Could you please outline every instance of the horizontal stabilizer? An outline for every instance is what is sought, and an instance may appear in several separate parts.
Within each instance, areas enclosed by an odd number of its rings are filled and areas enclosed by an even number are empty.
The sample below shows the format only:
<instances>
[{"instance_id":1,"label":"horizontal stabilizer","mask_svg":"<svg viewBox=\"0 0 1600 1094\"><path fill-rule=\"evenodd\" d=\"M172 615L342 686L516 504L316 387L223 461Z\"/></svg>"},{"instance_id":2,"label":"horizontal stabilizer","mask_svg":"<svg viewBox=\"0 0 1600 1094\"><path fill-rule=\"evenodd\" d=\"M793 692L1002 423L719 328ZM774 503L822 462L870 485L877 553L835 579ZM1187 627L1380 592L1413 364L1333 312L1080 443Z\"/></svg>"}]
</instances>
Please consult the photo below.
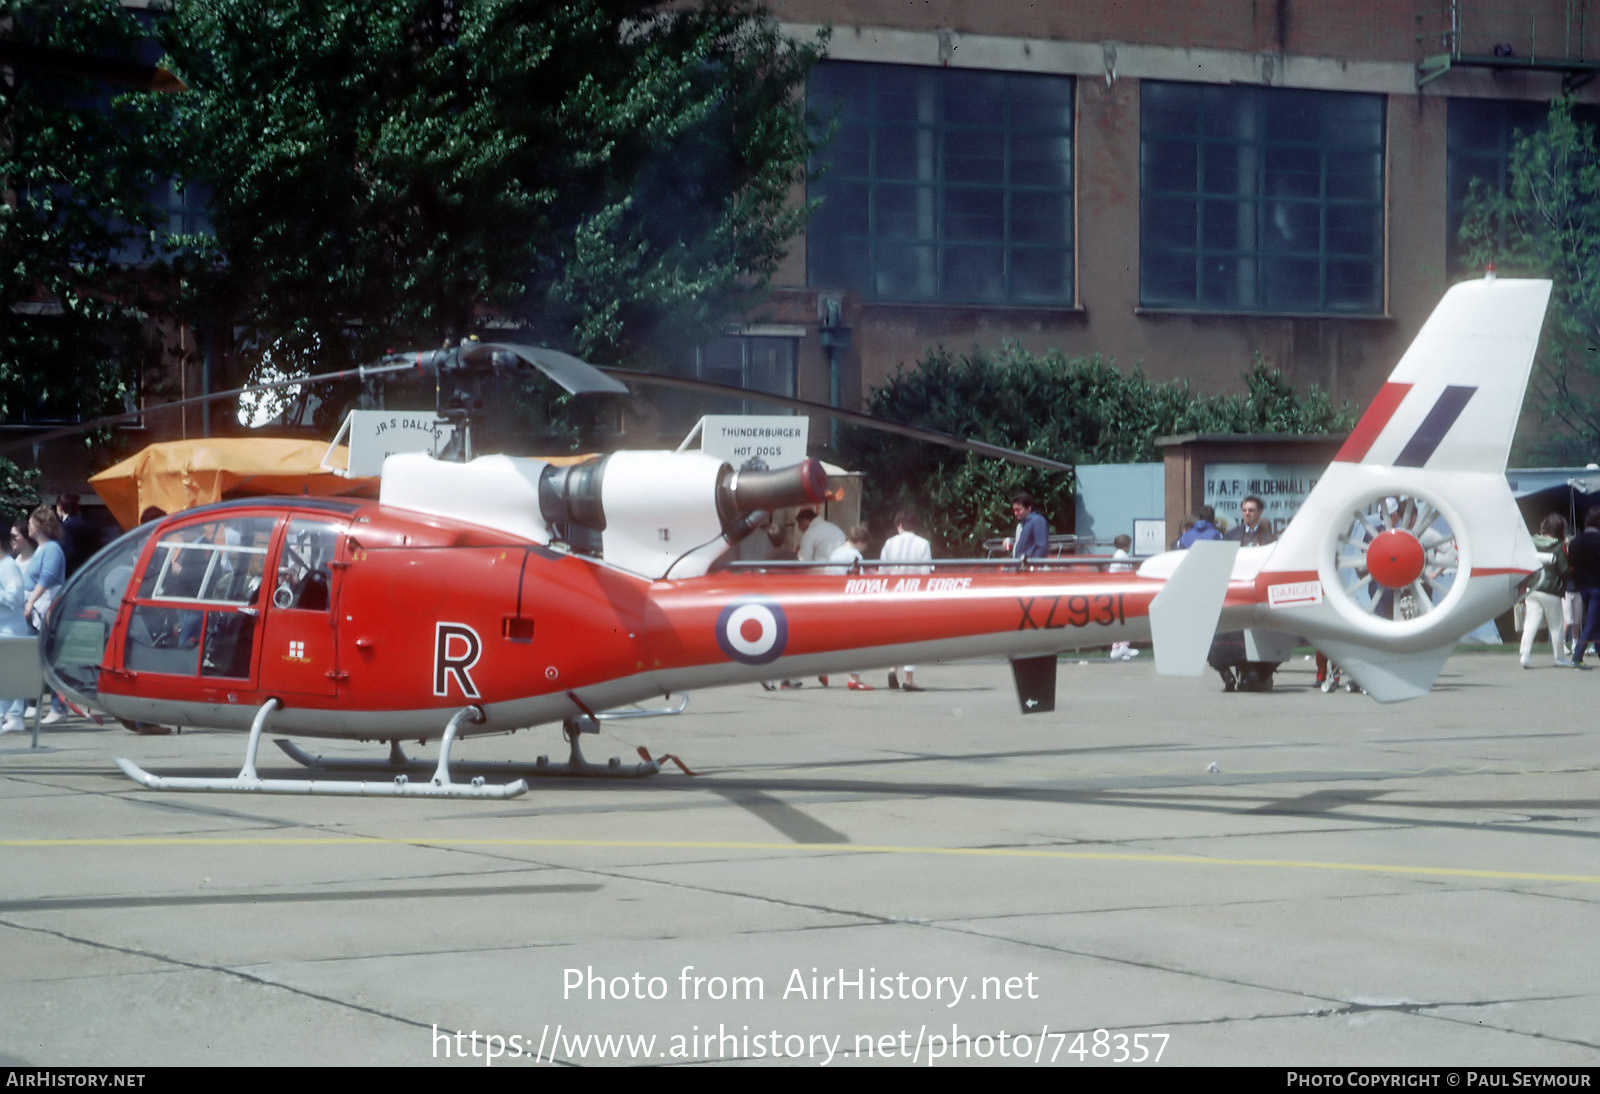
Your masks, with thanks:
<instances>
[{"instance_id":1,"label":"horizontal stabilizer","mask_svg":"<svg viewBox=\"0 0 1600 1094\"><path fill-rule=\"evenodd\" d=\"M1203 672L1226 594L1238 543L1229 541L1199 541L1193 545L1150 605L1150 624L1157 672L1164 675L1199 676Z\"/></svg>"},{"instance_id":2,"label":"horizontal stabilizer","mask_svg":"<svg viewBox=\"0 0 1600 1094\"><path fill-rule=\"evenodd\" d=\"M1318 639L1317 646L1350 676L1373 698L1380 702L1395 702L1419 697L1429 691L1456 645L1454 638L1448 644L1418 653L1402 654L1383 652L1352 643Z\"/></svg>"}]
</instances>

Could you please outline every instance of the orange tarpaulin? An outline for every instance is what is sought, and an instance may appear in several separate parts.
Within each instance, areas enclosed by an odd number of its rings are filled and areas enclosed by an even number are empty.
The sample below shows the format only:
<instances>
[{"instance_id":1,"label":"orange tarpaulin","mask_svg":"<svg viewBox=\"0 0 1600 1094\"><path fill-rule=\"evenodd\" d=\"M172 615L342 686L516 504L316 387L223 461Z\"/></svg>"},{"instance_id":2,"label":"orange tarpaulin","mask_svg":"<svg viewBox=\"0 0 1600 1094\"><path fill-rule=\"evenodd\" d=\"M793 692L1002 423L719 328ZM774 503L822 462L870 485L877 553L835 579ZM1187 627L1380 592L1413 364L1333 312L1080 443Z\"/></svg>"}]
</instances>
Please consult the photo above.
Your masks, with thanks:
<instances>
[{"instance_id":1,"label":"orange tarpaulin","mask_svg":"<svg viewBox=\"0 0 1600 1094\"><path fill-rule=\"evenodd\" d=\"M352 495L376 496L377 478L345 478L322 469L320 463L328 448L326 442L268 438L214 438L158 443L96 475L88 481L124 530L133 527L147 508L155 506L169 513L229 498L266 495L313 496ZM330 463L348 465L348 451L336 447Z\"/></svg>"}]
</instances>

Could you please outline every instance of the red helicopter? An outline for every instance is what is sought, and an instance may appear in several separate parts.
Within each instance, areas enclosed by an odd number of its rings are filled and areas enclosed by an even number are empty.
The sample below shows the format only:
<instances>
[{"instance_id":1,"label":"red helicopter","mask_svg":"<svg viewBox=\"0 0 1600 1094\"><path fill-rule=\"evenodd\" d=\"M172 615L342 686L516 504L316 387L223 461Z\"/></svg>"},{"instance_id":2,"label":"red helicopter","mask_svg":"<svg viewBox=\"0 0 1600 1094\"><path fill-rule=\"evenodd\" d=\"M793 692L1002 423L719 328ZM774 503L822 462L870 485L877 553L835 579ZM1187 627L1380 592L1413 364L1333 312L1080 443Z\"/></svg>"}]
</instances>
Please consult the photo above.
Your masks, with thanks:
<instances>
[{"instance_id":1,"label":"red helicopter","mask_svg":"<svg viewBox=\"0 0 1600 1094\"><path fill-rule=\"evenodd\" d=\"M198 508L140 527L106 548L59 591L39 640L48 681L80 705L132 722L249 730L245 762L234 779L161 777L119 760L127 774L152 789L505 798L525 791L525 778L493 784L450 757L456 738L559 722L572 746L572 760L494 772L651 774L659 763L594 765L583 760L577 740L607 718L679 711L628 707L702 688L942 659L1003 655L1011 660L1024 713L1053 710L1056 655L1070 649L1153 639L1158 672L1199 675L1216 629L1241 630L1262 661L1301 636L1331 655L1380 702L1424 694L1460 637L1514 603L1519 582L1543 563L1521 521L1503 474L1551 285L1491 278L1451 288L1280 541L1260 548L1213 542L1147 559L1131 574L1047 562L738 566L723 560L772 508L820 501L828 484L814 460L777 472L739 471L704 453L622 451L572 466L494 455L458 464L415 454L388 458L379 500L251 499ZM391 743L390 759L369 761L368 778L262 779L255 770L259 737L266 731ZM431 778L399 752L400 741L442 740ZM324 762L290 746L290 755L316 769Z\"/></svg>"}]
</instances>

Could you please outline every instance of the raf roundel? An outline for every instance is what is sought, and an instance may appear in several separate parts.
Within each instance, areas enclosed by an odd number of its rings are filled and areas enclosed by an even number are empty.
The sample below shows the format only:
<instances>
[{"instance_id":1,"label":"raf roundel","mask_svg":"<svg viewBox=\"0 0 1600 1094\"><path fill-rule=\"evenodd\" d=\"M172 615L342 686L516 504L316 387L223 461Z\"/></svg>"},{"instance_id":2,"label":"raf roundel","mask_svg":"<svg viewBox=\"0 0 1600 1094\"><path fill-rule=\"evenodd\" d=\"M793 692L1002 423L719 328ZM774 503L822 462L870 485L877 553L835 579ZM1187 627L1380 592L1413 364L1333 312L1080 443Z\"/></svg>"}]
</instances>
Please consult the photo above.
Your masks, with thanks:
<instances>
[{"instance_id":1,"label":"raf roundel","mask_svg":"<svg viewBox=\"0 0 1600 1094\"><path fill-rule=\"evenodd\" d=\"M745 601L729 605L719 615L716 626L716 638L721 649L729 658L742 663L759 665L773 662L784 652L788 631L786 618L781 607L774 603L763 601Z\"/></svg>"}]
</instances>

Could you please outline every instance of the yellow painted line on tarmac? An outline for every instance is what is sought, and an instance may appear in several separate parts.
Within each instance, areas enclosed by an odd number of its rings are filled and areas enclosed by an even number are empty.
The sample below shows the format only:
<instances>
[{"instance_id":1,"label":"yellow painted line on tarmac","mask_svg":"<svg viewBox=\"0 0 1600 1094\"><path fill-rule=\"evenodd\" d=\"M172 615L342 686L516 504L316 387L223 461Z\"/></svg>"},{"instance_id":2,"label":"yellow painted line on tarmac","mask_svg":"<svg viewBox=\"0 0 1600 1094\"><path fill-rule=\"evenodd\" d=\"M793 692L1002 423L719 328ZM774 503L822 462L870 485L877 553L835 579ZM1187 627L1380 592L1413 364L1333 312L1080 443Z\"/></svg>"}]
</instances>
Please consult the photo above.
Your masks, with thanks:
<instances>
[{"instance_id":1,"label":"yellow painted line on tarmac","mask_svg":"<svg viewBox=\"0 0 1600 1094\"><path fill-rule=\"evenodd\" d=\"M1234 858L1099 851L1075 851L1050 848L954 847L772 842L496 838L303 836L299 837L149 837L22 839L0 840L0 849L65 849L100 847L276 847L407 846L454 848L485 848L683 850L852 853L1073 861L1095 861L1144 864L1335 871L1488 880L1534 881L1600 884L1600 875L1305 860Z\"/></svg>"}]
</instances>

